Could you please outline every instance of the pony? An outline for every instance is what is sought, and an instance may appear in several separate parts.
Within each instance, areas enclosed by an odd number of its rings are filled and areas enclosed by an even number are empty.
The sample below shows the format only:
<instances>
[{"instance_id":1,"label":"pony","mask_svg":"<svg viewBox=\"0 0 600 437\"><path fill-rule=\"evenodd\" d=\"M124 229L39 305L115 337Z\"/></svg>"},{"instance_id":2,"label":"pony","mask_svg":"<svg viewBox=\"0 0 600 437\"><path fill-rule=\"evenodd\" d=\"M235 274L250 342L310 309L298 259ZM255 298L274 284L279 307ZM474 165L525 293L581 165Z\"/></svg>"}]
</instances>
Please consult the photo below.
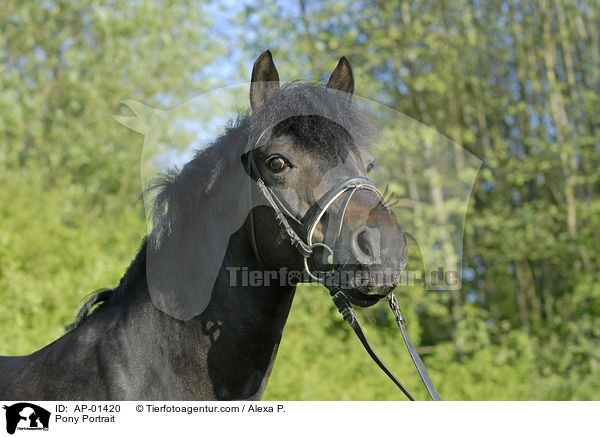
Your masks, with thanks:
<instances>
[{"instance_id":1,"label":"pony","mask_svg":"<svg viewBox=\"0 0 600 437\"><path fill-rule=\"evenodd\" d=\"M61 338L28 356L0 357L0 398L14 400L260 400L266 387L298 282L311 278L334 278L323 283L332 292L342 289L353 305L370 306L392 292L406 263L406 235L380 194L366 178L375 164L368 148L373 129L367 118L352 103L354 80L351 64L343 56L324 87L294 81L282 86L270 51L263 52L254 63L250 88L250 110L240 115L210 146L200 151L179 171L166 172L149 187L154 194L153 226L117 287L94 294L82 307L75 321ZM276 279L270 272L305 273ZM329 193L341 187L348 190L334 199ZM313 229L306 228L307 217L313 217ZM342 282L340 273L345 273L352 279ZM263 274L257 284L255 271ZM249 272L249 282L240 274Z\"/></svg>"}]
</instances>

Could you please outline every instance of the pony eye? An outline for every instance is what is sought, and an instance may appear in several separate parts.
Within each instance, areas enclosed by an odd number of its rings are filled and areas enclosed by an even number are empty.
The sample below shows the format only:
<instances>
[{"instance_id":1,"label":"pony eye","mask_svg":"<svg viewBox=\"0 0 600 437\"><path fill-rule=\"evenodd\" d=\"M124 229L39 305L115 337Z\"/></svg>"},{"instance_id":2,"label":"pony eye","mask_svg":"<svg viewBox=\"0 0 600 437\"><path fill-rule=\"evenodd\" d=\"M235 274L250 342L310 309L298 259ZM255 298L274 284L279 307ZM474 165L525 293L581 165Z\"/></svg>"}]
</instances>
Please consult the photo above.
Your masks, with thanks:
<instances>
[{"instance_id":1,"label":"pony eye","mask_svg":"<svg viewBox=\"0 0 600 437\"><path fill-rule=\"evenodd\" d=\"M375 164L376 163L372 162L367 165L366 172L369 173L375 166Z\"/></svg>"},{"instance_id":2,"label":"pony eye","mask_svg":"<svg viewBox=\"0 0 600 437\"><path fill-rule=\"evenodd\" d=\"M274 157L268 161L269 168L274 172L276 173L280 172L285 169L288 165L288 164L283 158L279 157Z\"/></svg>"}]
</instances>

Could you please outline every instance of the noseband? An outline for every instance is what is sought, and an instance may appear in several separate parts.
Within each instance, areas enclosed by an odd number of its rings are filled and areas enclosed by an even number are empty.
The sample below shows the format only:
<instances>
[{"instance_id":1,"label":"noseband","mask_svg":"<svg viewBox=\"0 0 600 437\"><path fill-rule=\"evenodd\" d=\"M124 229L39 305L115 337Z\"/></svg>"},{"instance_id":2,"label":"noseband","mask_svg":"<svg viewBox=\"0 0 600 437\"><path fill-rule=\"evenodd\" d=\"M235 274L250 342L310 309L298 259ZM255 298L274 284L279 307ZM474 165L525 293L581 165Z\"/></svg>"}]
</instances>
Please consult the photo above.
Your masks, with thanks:
<instances>
[{"instance_id":1,"label":"noseband","mask_svg":"<svg viewBox=\"0 0 600 437\"><path fill-rule=\"evenodd\" d=\"M307 212L302 220L295 217L273 191L264 181L261 173L253 157L253 148L250 148L247 155L248 167L248 174L256 177L257 187L274 211L276 220L290 239L291 245L296 248L303 257L305 271L314 280L323 281L325 277L319 277L313 274L309 267L309 260L312 256L315 247L321 247L329 253L327 260L329 265L334 265L334 252L332 248L323 242L313 243L312 239L318 223L333 203L345 194L340 210L334 236L336 241L340 234L347 207L353 195L359 190L366 190L377 194L381 199L385 208L390 209L383 195L372 181L364 177L352 177L341 182L325 193ZM408 390L386 366L373 350L358 320L356 313L342 290L332 293L334 302L345 321L350 325L369 355L384 372L409 399L415 401L414 397ZM412 343L404 326L405 320L402 315L396 297L392 292L387 295L389 305L395 316L395 320L401 331L405 344L421 378L432 399L436 401L441 400L423 363ZM263 265L257 246L253 210L250 204L250 240L252 249L259 262ZM300 238L290 224L288 220L295 222L307 235L306 242ZM250 187L250 200L253 187ZM266 131L262 131L260 139Z\"/></svg>"}]
</instances>

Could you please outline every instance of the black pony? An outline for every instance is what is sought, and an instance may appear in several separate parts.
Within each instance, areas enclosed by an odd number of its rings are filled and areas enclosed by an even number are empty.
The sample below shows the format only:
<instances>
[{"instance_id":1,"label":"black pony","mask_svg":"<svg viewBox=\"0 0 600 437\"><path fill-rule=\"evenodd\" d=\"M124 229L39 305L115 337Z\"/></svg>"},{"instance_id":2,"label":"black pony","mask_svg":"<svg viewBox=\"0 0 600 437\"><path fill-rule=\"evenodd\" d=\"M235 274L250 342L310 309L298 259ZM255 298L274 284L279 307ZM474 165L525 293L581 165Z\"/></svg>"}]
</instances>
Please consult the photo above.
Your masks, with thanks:
<instances>
[{"instance_id":1,"label":"black pony","mask_svg":"<svg viewBox=\"0 0 600 437\"><path fill-rule=\"evenodd\" d=\"M377 191L357 190L315 210L324 212L315 222L312 239L334 248L332 257L320 246L314 246L306 267L297 243L308 241L305 219L329 190L348 178L365 178L373 163L368 151L370 124L351 103L354 82L350 63L343 57L324 88L295 82L282 88L271 55L267 50L254 63L250 93L251 110L177 173L167 174L156 183L154 226L117 288L98 293L86 303L66 335L29 356L0 357L0 395L3 399L74 400L133 400L137 399L212 400L260 399L265 390L294 294L296 280L265 280L258 286L241 278L240 272L310 272L317 276L324 272L361 273L360 279L330 281L325 285L332 291L344 288L352 304L370 306L394 289L406 261L406 237ZM264 200L271 192L284 210L275 217L272 204ZM297 235L296 245L290 244L290 235Z\"/></svg>"}]
</instances>

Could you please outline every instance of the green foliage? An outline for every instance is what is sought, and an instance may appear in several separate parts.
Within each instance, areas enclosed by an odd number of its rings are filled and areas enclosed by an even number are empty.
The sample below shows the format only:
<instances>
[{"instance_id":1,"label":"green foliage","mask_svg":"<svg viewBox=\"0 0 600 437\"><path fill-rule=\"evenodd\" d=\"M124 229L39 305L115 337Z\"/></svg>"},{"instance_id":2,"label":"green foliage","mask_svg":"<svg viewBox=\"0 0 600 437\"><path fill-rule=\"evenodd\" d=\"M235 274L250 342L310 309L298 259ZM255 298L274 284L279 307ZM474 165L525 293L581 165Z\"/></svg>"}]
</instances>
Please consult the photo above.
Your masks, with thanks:
<instances>
[{"instance_id":1,"label":"green foliage","mask_svg":"<svg viewBox=\"0 0 600 437\"><path fill-rule=\"evenodd\" d=\"M54 340L73 319L85 296L96 289L116 285L140 244L145 232L144 208L141 199L139 166L142 138L115 122L110 114L118 112L120 100L133 98L166 106L181 102L198 90L216 83L203 67L221 55L222 45L217 39L207 37L211 19L196 2L115 2L109 7L93 2L81 5L59 0L40 4L11 1L3 3L0 27L0 186L0 282L0 354L29 353Z\"/></svg>"},{"instance_id":2,"label":"green foliage","mask_svg":"<svg viewBox=\"0 0 600 437\"><path fill-rule=\"evenodd\" d=\"M251 63L260 51L271 47L282 77L325 81L341 55L347 56L355 68L356 92L400 111L447 135L484 161L469 206L462 254L447 249L446 258L461 260L466 272L460 292L429 292L418 286L401 286L397 291L411 333L444 399L599 399L600 387L600 234L600 158L598 120L600 67L599 10L594 0L473 2L327 0L322 2L249 0L242 6L199 1L71 2L60 0L39 3L8 0L0 8L0 340L0 354L28 354L55 339L72 320L87 292L116 284L138 248L145 231L139 169L142 138L116 123L110 114L132 115L118 102L131 98L166 109L219 85L248 80ZM274 399L399 399L401 395L369 359L322 289L302 286L298 291L265 398ZM427 397L387 311L379 306L358 312L378 353L419 398ZM392 149L383 150L379 164L408 209L420 199L402 184L413 179L419 189L446 176L413 168ZM412 243L409 270L422 268L417 246ZM448 199L439 205L449 218L457 210L457 205ZM405 154L416 152L420 143L404 138ZM457 160L456 180L465 176Z\"/></svg>"}]
</instances>

